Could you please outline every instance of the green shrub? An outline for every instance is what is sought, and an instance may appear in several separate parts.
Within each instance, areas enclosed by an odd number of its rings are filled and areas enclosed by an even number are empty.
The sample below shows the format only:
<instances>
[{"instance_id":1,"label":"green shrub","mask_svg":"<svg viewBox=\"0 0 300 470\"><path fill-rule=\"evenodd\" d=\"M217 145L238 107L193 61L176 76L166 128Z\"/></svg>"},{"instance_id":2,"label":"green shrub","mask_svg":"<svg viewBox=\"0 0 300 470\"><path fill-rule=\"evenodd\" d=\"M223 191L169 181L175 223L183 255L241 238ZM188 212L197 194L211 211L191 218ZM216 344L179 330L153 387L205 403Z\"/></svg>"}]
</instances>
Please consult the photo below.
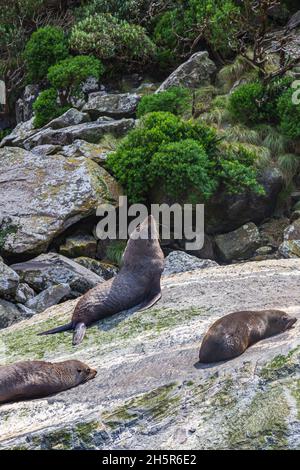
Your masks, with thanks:
<instances>
[{"instance_id":1,"label":"green shrub","mask_svg":"<svg viewBox=\"0 0 300 470\"><path fill-rule=\"evenodd\" d=\"M81 54L92 54L101 59L115 59L122 62L141 61L145 61L155 53L155 46L142 27L130 24L124 20L120 20L109 14L97 14L92 16L89 16L74 26L71 33L70 46L76 51Z\"/></svg>"},{"instance_id":2,"label":"green shrub","mask_svg":"<svg viewBox=\"0 0 300 470\"><path fill-rule=\"evenodd\" d=\"M137 111L137 115L139 118L144 115L150 112L159 111L171 112L176 115L180 114L189 104L190 98L190 94L188 90L183 88L177 87L172 87L172 88L155 94L147 95L143 96L139 103Z\"/></svg>"},{"instance_id":3,"label":"green shrub","mask_svg":"<svg viewBox=\"0 0 300 470\"><path fill-rule=\"evenodd\" d=\"M28 79L35 82L43 79L46 77L49 67L59 61L67 57L68 53L68 47L63 30L55 27L47 26L48 27L41 28L34 32L31 36L25 47L24 56L26 62L28 73Z\"/></svg>"},{"instance_id":4,"label":"green shrub","mask_svg":"<svg viewBox=\"0 0 300 470\"><path fill-rule=\"evenodd\" d=\"M191 201L196 199L200 201L209 198L222 183L228 193L235 193L250 189L260 193L261 189L256 180L257 170L252 153L241 146L224 150L220 145L215 131L202 123L191 121L185 121L168 112L152 112L142 117L139 126L130 132L120 144L116 151L108 155L106 164L107 168L123 186L131 202L138 202L147 200L152 189L156 187L162 188L166 195L181 200L186 195L185 199Z\"/></svg>"},{"instance_id":5,"label":"green shrub","mask_svg":"<svg viewBox=\"0 0 300 470\"><path fill-rule=\"evenodd\" d=\"M36 100L33 105L33 108L35 116L34 121L34 126L38 128L43 126L53 119L59 116L69 109L69 106L62 107L58 104L58 100L57 91L51 88L41 92Z\"/></svg>"},{"instance_id":6,"label":"green shrub","mask_svg":"<svg viewBox=\"0 0 300 470\"><path fill-rule=\"evenodd\" d=\"M48 73L47 78L52 86L57 89L65 89L69 95L69 93L76 94L79 90L80 84L90 76L94 77L98 80L103 73L104 68L100 61L96 58L91 56L76 56L74 57L70 57L50 67Z\"/></svg>"},{"instance_id":7,"label":"green shrub","mask_svg":"<svg viewBox=\"0 0 300 470\"><path fill-rule=\"evenodd\" d=\"M289 88L278 100L277 105L277 109L280 121L280 128L283 134L289 138L296 139L300 138L300 105L293 103L292 97L295 90Z\"/></svg>"},{"instance_id":8,"label":"green shrub","mask_svg":"<svg viewBox=\"0 0 300 470\"><path fill-rule=\"evenodd\" d=\"M146 14L151 3L151 0L90 0L88 3L76 9L76 14L77 18L84 19L85 17L101 13L109 13L121 19L127 20L132 23L140 23L144 18Z\"/></svg>"},{"instance_id":9,"label":"green shrub","mask_svg":"<svg viewBox=\"0 0 300 470\"><path fill-rule=\"evenodd\" d=\"M255 124L264 120L265 116L264 109L264 93L265 93L263 85L259 82L254 82L252 83L248 83L240 86L230 95L228 107L229 111L234 118L238 121L248 124Z\"/></svg>"},{"instance_id":10,"label":"green shrub","mask_svg":"<svg viewBox=\"0 0 300 470\"><path fill-rule=\"evenodd\" d=\"M211 163L207 154L203 146L197 141L190 139L186 139L166 144L162 144L158 152L154 154L149 167L151 178L151 182L154 187L158 185L162 186L166 194L174 198L178 197L180 201L184 200L187 202L196 202L200 200L207 200L213 194L217 187L217 180L211 176Z\"/></svg>"}]
</instances>

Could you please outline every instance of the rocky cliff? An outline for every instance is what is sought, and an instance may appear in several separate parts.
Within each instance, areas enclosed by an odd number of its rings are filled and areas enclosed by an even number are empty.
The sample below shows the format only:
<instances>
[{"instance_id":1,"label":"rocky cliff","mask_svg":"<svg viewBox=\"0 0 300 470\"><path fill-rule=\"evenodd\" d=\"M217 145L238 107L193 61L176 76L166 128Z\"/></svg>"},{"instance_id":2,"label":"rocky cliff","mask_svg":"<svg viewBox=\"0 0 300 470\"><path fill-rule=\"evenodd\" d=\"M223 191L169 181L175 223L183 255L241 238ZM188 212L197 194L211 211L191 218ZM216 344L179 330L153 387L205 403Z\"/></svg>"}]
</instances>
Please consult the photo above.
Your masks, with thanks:
<instances>
[{"instance_id":1,"label":"rocky cliff","mask_svg":"<svg viewBox=\"0 0 300 470\"><path fill-rule=\"evenodd\" d=\"M67 302L5 329L0 332L0 363L5 364L24 359L43 359L55 362L69 358L78 358L97 368L98 374L94 380L75 389L44 399L1 405L0 410L0 449L7 449L226 449L300 449L300 367L300 322L289 332L263 341L247 350L245 354L229 362L203 366L197 362L200 342L209 325L224 314L240 309L280 308L292 313L300 318L300 261L295 259L246 263L222 267L217 266L163 277L163 299L147 312L125 312L102 321L90 328L83 343L75 349L71 346L71 333L66 333L50 337L39 337L35 334L69 319L77 300Z\"/></svg>"}]
</instances>

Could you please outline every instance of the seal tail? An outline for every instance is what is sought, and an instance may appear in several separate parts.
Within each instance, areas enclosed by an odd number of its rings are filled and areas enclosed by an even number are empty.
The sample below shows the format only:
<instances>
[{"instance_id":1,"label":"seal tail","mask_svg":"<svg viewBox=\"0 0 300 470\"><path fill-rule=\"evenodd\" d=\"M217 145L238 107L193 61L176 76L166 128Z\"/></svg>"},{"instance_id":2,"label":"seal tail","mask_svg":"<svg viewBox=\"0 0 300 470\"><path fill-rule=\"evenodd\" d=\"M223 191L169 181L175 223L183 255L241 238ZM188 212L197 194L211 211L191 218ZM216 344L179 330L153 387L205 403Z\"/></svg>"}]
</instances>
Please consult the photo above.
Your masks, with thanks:
<instances>
[{"instance_id":1,"label":"seal tail","mask_svg":"<svg viewBox=\"0 0 300 470\"><path fill-rule=\"evenodd\" d=\"M75 346L81 343L85 335L86 331L86 325L82 322L80 323L79 323L75 326L75 330L73 335L73 339L72 343L74 347Z\"/></svg>"},{"instance_id":2,"label":"seal tail","mask_svg":"<svg viewBox=\"0 0 300 470\"><path fill-rule=\"evenodd\" d=\"M71 322L69 323L44 332L38 333L38 336L54 334L66 331L72 330L73 328L73 323Z\"/></svg>"}]
</instances>

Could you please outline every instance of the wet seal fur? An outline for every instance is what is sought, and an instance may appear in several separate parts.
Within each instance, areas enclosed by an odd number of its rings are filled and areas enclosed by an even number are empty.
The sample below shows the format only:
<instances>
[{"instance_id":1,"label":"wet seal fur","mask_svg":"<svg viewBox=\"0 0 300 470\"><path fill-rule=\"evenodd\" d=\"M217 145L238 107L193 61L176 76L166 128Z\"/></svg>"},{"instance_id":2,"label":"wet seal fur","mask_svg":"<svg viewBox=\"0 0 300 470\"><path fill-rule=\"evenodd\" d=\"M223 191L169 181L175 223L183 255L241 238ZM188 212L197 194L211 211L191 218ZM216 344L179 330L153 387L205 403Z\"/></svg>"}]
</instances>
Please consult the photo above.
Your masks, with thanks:
<instances>
[{"instance_id":1,"label":"wet seal fur","mask_svg":"<svg viewBox=\"0 0 300 470\"><path fill-rule=\"evenodd\" d=\"M13 364L5 366L0 366L0 403L3 403L36 398L41 398L75 387L92 379L96 376L97 372L85 364L77 360L68 360L68 361L57 363L53 363L41 361L23 361Z\"/></svg>"},{"instance_id":2,"label":"wet seal fur","mask_svg":"<svg viewBox=\"0 0 300 470\"><path fill-rule=\"evenodd\" d=\"M291 328L297 320L286 313L278 310L267 310L263 311L242 311L229 314L216 321L209 329L204 338L201 345L199 355L199 361L202 363L211 363L231 359L240 355L250 346L261 340L283 332Z\"/></svg>"},{"instance_id":3,"label":"wet seal fur","mask_svg":"<svg viewBox=\"0 0 300 470\"><path fill-rule=\"evenodd\" d=\"M53 334L69 330L74 330L73 341L73 345L77 345L83 340L87 326L103 318L137 306L139 306L139 310L143 310L151 307L161 298L161 290L160 281L162 272L164 268L164 256L159 243L159 238L156 227L155 219L150 215L134 230L129 239L122 258L123 263L120 272L113 278L98 285L86 293L79 301L74 311L71 322L67 324L39 334L42 335Z\"/></svg>"}]
</instances>

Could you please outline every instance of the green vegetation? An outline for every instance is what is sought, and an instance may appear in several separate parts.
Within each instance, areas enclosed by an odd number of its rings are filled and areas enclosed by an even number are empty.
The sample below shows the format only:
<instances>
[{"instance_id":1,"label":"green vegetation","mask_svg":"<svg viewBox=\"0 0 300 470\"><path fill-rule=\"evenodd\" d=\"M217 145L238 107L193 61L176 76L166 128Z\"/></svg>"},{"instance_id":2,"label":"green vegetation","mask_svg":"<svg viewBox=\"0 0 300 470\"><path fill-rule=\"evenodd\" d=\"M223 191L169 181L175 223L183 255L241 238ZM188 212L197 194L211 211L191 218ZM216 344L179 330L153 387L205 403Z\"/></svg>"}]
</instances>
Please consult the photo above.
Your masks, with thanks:
<instances>
[{"instance_id":1,"label":"green vegetation","mask_svg":"<svg viewBox=\"0 0 300 470\"><path fill-rule=\"evenodd\" d=\"M280 120L280 128L283 134L290 138L295 139L300 138L300 105L293 102L292 97L294 90L290 87L278 100L277 107L278 113Z\"/></svg>"},{"instance_id":2,"label":"green vegetation","mask_svg":"<svg viewBox=\"0 0 300 470\"><path fill-rule=\"evenodd\" d=\"M57 92L54 88L50 88L40 93L40 94L34 103L33 107L35 114L34 122L34 126L38 128L43 126L53 119L59 116L69 109L69 106L65 106L63 107L58 104L58 97Z\"/></svg>"},{"instance_id":3,"label":"green vegetation","mask_svg":"<svg viewBox=\"0 0 300 470\"><path fill-rule=\"evenodd\" d=\"M188 90L180 87L173 87L163 92L143 96L138 106L137 115L139 118L146 114L150 112L159 111L171 112L176 115L180 114L188 107L191 100L190 94Z\"/></svg>"},{"instance_id":4,"label":"green vegetation","mask_svg":"<svg viewBox=\"0 0 300 470\"><path fill-rule=\"evenodd\" d=\"M28 80L36 82L42 80L46 77L49 67L59 61L67 57L68 53L68 47L63 30L52 26L46 26L48 27L41 28L34 32L25 47L24 56L28 72Z\"/></svg>"},{"instance_id":5,"label":"green vegetation","mask_svg":"<svg viewBox=\"0 0 300 470\"><path fill-rule=\"evenodd\" d=\"M79 92L81 83L89 77L93 77L98 80L104 72L104 68L101 62L93 56L76 56L74 57L70 57L50 67L48 73L47 77L51 85L58 90L64 90L65 94L67 97L71 94L75 95Z\"/></svg>"},{"instance_id":6,"label":"green vegetation","mask_svg":"<svg viewBox=\"0 0 300 470\"><path fill-rule=\"evenodd\" d=\"M82 54L92 54L101 59L112 59L123 62L141 61L143 62L149 59L155 52L155 45L147 35L145 29L138 25L134 25L119 19L109 14L97 14L88 17L77 23L72 30L70 40L70 46L76 52Z\"/></svg>"},{"instance_id":7,"label":"green vegetation","mask_svg":"<svg viewBox=\"0 0 300 470\"><path fill-rule=\"evenodd\" d=\"M224 186L229 193L237 193L249 188L261 194L262 190L256 179L257 172L254 153L249 151L241 145L237 148L220 146L215 131L202 123L191 120L186 121L170 113L164 112L154 112L146 115L142 118L139 127L131 131L118 147L116 152L109 155L107 161L107 167L125 188L128 196L131 201L147 200L152 188L157 186L161 188L168 197L179 197L186 192L190 195L186 198L192 200L196 197L206 200L211 196L219 186Z\"/></svg>"}]
</instances>

